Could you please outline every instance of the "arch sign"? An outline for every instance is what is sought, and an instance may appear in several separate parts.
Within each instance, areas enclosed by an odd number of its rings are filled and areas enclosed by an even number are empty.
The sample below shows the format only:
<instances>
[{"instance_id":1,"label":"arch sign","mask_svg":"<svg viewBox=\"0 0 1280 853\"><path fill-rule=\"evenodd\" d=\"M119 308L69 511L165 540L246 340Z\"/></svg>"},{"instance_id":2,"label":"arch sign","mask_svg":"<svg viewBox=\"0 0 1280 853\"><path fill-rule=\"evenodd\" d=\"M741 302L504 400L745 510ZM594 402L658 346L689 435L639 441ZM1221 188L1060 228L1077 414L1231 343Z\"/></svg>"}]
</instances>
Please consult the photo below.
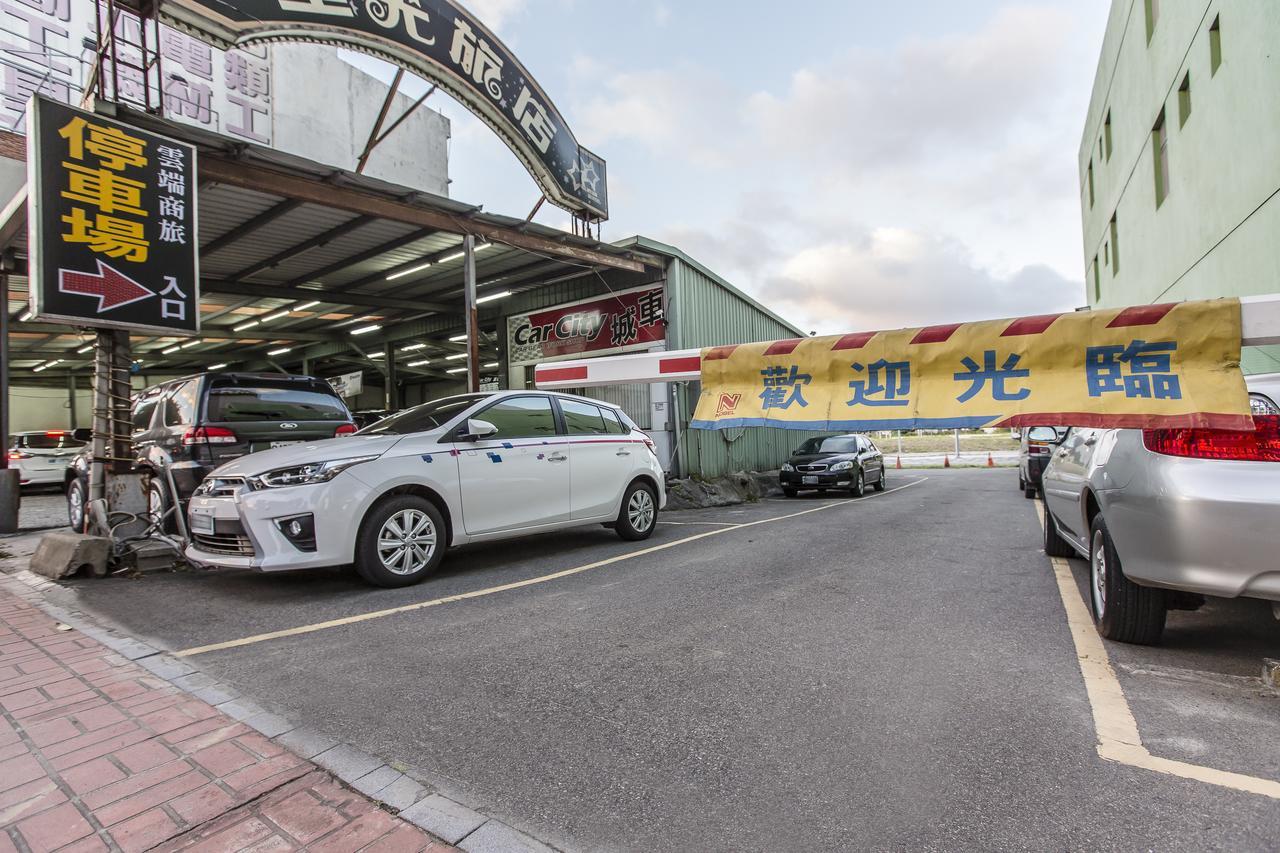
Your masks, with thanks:
<instances>
[{"instance_id":1,"label":"arch sign","mask_svg":"<svg viewBox=\"0 0 1280 853\"><path fill-rule=\"evenodd\" d=\"M551 203L589 219L606 219L608 214L605 161L579 145L563 117L516 57L483 24L450 0L168 0L160 6L162 18L170 24L225 48L258 42L309 41L336 44L371 53L424 76L452 95L493 129L524 164Z\"/></svg>"}]
</instances>

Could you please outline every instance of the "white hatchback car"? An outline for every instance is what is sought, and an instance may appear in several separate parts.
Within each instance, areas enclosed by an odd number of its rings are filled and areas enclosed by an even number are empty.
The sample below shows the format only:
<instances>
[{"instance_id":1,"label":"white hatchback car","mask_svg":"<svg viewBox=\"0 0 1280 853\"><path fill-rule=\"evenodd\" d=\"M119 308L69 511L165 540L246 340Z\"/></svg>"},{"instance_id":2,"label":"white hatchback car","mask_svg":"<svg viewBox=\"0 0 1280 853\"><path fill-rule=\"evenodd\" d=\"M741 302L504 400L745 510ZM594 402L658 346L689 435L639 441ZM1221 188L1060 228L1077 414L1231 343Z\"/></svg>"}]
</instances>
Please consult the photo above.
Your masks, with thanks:
<instances>
[{"instance_id":1,"label":"white hatchback car","mask_svg":"<svg viewBox=\"0 0 1280 853\"><path fill-rule=\"evenodd\" d=\"M373 585L392 587L415 583L435 572L449 546L514 537L579 525L605 524L630 541L649 537L665 500L664 479L654 443L616 406L571 395L531 391L458 395L423 404L384 419L355 435L254 453L219 467L204 480L189 503L188 520L192 543L185 554L194 564L276 571L354 564L361 577Z\"/></svg>"},{"instance_id":2,"label":"white hatchback car","mask_svg":"<svg viewBox=\"0 0 1280 853\"><path fill-rule=\"evenodd\" d=\"M73 432L64 430L18 432L12 436L8 453L9 466L18 469L20 486L52 485L63 486L66 481L67 467L86 442L73 437Z\"/></svg>"}]
</instances>

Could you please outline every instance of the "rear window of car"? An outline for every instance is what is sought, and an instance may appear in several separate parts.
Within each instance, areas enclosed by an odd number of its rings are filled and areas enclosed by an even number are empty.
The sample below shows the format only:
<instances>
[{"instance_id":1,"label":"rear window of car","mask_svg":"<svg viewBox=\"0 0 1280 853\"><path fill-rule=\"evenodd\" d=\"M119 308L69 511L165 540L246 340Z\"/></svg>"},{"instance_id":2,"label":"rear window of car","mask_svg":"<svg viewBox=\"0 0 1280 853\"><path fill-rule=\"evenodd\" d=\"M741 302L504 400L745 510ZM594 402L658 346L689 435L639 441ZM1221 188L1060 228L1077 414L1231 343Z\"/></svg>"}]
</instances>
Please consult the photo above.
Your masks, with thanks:
<instances>
[{"instance_id":1,"label":"rear window of car","mask_svg":"<svg viewBox=\"0 0 1280 853\"><path fill-rule=\"evenodd\" d=\"M209 389L204 420L210 422L297 421L349 421L349 415L345 406L335 394L317 385L284 382L274 383L269 380L255 380L250 382L216 383Z\"/></svg>"},{"instance_id":2,"label":"rear window of car","mask_svg":"<svg viewBox=\"0 0 1280 853\"><path fill-rule=\"evenodd\" d=\"M18 436L18 447L29 449L44 450L76 448L83 447L85 442L77 440L68 433L51 432L43 434L33 434Z\"/></svg>"},{"instance_id":3,"label":"rear window of car","mask_svg":"<svg viewBox=\"0 0 1280 853\"><path fill-rule=\"evenodd\" d=\"M591 404L561 399L560 404L568 434L602 434L606 432L605 423L599 407Z\"/></svg>"}]
</instances>

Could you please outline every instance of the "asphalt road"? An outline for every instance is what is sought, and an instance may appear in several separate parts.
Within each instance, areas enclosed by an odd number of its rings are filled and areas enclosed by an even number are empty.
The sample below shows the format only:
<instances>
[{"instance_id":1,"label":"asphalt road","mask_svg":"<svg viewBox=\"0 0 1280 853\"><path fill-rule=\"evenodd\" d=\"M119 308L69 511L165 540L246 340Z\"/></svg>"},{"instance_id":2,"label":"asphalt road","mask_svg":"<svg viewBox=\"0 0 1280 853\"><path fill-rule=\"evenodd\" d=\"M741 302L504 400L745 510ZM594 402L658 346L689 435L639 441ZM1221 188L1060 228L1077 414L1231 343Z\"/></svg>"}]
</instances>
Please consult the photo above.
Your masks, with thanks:
<instances>
[{"instance_id":1,"label":"asphalt road","mask_svg":"<svg viewBox=\"0 0 1280 853\"><path fill-rule=\"evenodd\" d=\"M891 472L891 492L854 500L813 498L669 515L648 543L625 543L599 527L458 551L440 577L410 590L372 590L337 572L272 577L241 573L190 573L75 583L67 598L175 651L501 585L639 552L579 573L460 601L198 655L188 660L293 717L387 760L399 761L449 794L567 849L828 850L867 849L1274 849L1280 836L1280 802L1102 760L1079 665L1032 502L1021 497L1010 470ZM1205 613L1175 615L1163 650L1107 646L1146 743L1154 754L1280 779L1280 700L1247 680L1280 639L1280 627L1260 605L1215 602Z\"/></svg>"}]
</instances>

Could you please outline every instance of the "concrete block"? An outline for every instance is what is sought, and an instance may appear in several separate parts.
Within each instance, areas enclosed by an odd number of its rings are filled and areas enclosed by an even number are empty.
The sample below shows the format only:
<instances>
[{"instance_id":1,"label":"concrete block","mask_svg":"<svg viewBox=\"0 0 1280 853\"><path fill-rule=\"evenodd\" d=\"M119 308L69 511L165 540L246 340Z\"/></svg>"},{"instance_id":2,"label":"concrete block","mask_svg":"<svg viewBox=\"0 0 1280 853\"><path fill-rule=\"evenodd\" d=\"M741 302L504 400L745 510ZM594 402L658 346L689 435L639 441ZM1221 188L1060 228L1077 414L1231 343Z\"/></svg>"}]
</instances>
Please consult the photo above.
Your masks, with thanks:
<instances>
[{"instance_id":1,"label":"concrete block","mask_svg":"<svg viewBox=\"0 0 1280 853\"><path fill-rule=\"evenodd\" d=\"M275 738L279 743L303 758L312 759L317 755L330 749L338 744L337 740L309 727L298 727Z\"/></svg>"},{"instance_id":2,"label":"concrete block","mask_svg":"<svg viewBox=\"0 0 1280 853\"><path fill-rule=\"evenodd\" d=\"M92 536L68 531L54 531L44 535L30 560L29 567L31 571L48 578L57 579L72 575L87 567L94 576L106 575L108 559L111 553L112 543L109 538Z\"/></svg>"},{"instance_id":3,"label":"concrete block","mask_svg":"<svg viewBox=\"0 0 1280 853\"><path fill-rule=\"evenodd\" d=\"M1280 660L1268 658L1264 658L1262 680L1264 685L1273 692L1280 694Z\"/></svg>"},{"instance_id":4,"label":"concrete block","mask_svg":"<svg viewBox=\"0 0 1280 853\"><path fill-rule=\"evenodd\" d=\"M369 773L350 783L357 790L372 798L377 798L380 791L404 776L394 768L384 764Z\"/></svg>"},{"instance_id":5,"label":"concrete block","mask_svg":"<svg viewBox=\"0 0 1280 853\"><path fill-rule=\"evenodd\" d=\"M439 794L433 794L404 810L399 814L402 818L451 844L456 844L483 824L487 820L485 816Z\"/></svg>"},{"instance_id":6,"label":"concrete block","mask_svg":"<svg viewBox=\"0 0 1280 853\"><path fill-rule=\"evenodd\" d=\"M465 837L458 845L461 849L470 853L554 853L553 849L499 821L490 820Z\"/></svg>"},{"instance_id":7,"label":"concrete block","mask_svg":"<svg viewBox=\"0 0 1280 853\"><path fill-rule=\"evenodd\" d=\"M386 786L377 792L377 798L390 807L399 811L405 810L429 793L424 786L407 776L402 775L399 779Z\"/></svg>"},{"instance_id":8,"label":"concrete block","mask_svg":"<svg viewBox=\"0 0 1280 853\"><path fill-rule=\"evenodd\" d=\"M312 758L314 762L350 784L382 765L381 761L346 744L340 744Z\"/></svg>"}]
</instances>

